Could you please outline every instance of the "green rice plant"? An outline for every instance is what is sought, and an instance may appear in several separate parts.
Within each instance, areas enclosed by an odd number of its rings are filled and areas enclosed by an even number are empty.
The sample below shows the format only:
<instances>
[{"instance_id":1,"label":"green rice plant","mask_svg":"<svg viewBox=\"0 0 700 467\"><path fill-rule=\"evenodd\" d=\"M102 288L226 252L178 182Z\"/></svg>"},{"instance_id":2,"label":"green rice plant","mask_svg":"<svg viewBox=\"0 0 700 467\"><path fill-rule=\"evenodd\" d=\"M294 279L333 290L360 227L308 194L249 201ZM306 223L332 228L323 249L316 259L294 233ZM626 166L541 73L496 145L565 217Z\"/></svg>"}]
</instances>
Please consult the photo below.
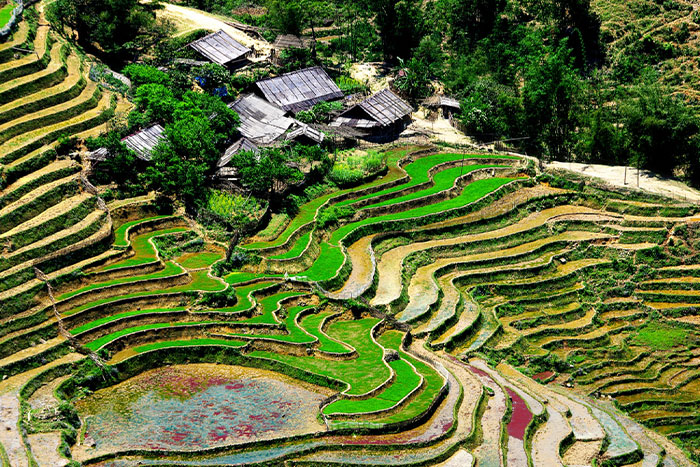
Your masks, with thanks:
<instances>
[{"instance_id":1,"label":"green rice plant","mask_svg":"<svg viewBox=\"0 0 700 467\"><path fill-rule=\"evenodd\" d=\"M357 350L358 357L351 360L336 361L312 357L300 357L263 351L251 352L250 356L271 359L320 375L346 382L350 387L346 394L353 395L364 394L382 384L390 375L388 368L383 363L383 349L373 342L370 336L371 331L380 320L373 318L364 318L359 320L349 321L338 321L331 323L327 332L330 337L349 344ZM366 368L373 368L371 372L366 371Z\"/></svg>"},{"instance_id":2,"label":"green rice plant","mask_svg":"<svg viewBox=\"0 0 700 467\"><path fill-rule=\"evenodd\" d=\"M14 9L17 5L14 1L10 0L5 6L0 9L0 28L4 27L10 20L11 14Z\"/></svg>"}]
</instances>

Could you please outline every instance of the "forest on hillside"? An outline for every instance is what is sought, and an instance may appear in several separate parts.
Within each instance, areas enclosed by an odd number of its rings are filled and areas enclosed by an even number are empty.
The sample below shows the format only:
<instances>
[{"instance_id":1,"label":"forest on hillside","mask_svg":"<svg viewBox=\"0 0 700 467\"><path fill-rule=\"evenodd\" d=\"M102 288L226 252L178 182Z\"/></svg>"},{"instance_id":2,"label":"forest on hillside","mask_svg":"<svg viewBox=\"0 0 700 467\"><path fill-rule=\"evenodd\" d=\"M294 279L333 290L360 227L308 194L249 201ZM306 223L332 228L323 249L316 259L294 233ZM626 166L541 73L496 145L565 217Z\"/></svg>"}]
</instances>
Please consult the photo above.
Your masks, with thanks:
<instances>
[{"instance_id":1,"label":"forest on hillside","mask_svg":"<svg viewBox=\"0 0 700 467\"><path fill-rule=\"evenodd\" d=\"M462 109L459 118L467 134L482 142L510 140L520 149L544 159L630 165L650 169L664 175L681 177L696 184L700 181L700 116L692 96L678 92L667 83L661 61L689 53L689 44L696 39L700 14L690 4L675 0L622 2L639 16L662 23L680 17L688 20L662 31L671 43L640 32L632 22L621 40L610 27L602 28L603 21L588 0L559 0L544 2L533 0L354 0L350 1L316 0L185 0L181 3L263 28L268 40L282 33L333 36L332 40L319 43L309 51L300 50L289 59L289 69L315 63L342 65L363 61L385 61L402 72L394 85L415 103L439 90L461 99ZM142 4L134 0L58 0L51 6L52 19L75 30L82 45L99 52L108 62L122 65L138 59L155 64L169 59L168 25L154 20L158 2ZM615 2L597 2L610 10Z\"/></svg>"}]
</instances>

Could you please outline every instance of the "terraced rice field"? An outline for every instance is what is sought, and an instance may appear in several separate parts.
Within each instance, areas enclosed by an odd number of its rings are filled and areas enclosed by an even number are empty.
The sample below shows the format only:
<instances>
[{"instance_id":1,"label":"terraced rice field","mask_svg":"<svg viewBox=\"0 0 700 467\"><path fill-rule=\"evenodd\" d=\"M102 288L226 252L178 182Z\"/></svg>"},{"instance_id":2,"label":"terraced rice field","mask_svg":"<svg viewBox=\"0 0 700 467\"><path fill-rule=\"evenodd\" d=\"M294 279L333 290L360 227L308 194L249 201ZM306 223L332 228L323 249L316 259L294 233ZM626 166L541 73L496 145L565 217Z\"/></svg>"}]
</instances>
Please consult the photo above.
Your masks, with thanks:
<instances>
[{"instance_id":1,"label":"terraced rice field","mask_svg":"<svg viewBox=\"0 0 700 467\"><path fill-rule=\"evenodd\" d=\"M492 154L464 154L435 147L385 147L387 172L356 188L331 191L302 205L298 215L266 233L243 240L241 248L259 259L218 277L225 246L213 243L166 258L157 246L159 236L179 236L192 229L183 217L159 213L147 197L116 201L105 209L80 181L81 162L56 158L51 149L60 133L81 133L102 123L113 98L88 80L80 57L48 29L39 28L34 47L49 54L39 70L29 57L11 58L0 67L14 77L0 87L0 129L13 129L0 138L0 246L0 465L65 465L71 460L87 465L439 465L524 466L585 465L688 466L699 428L700 388L700 281L696 208L628 193L613 193L536 174L526 159ZM318 212L333 206L352 206L352 215L321 228ZM35 276L34 266L52 281L55 312L45 284Z\"/></svg>"}]
</instances>

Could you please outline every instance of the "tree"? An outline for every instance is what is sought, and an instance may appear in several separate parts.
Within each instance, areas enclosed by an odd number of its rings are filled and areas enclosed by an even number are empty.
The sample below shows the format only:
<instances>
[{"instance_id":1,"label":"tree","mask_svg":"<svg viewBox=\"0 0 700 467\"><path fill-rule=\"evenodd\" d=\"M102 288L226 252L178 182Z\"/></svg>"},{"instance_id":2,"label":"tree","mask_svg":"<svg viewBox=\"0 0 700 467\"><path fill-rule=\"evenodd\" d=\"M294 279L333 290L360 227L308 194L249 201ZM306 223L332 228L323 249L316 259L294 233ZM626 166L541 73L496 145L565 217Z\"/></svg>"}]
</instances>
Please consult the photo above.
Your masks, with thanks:
<instances>
[{"instance_id":1,"label":"tree","mask_svg":"<svg viewBox=\"0 0 700 467\"><path fill-rule=\"evenodd\" d=\"M282 148L270 148L264 148L257 154L251 151L244 151L234 155L231 160L231 165L236 168L244 185L255 193L268 197L280 190L289 183L303 180L303 175L298 169L291 167L286 153Z\"/></svg>"},{"instance_id":2,"label":"tree","mask_svg":"<svg viewBox=\"0 0 700 467\"><path fill-rule=\"evenodd\" d=\"M144 173L143 177L145 182L149 187L167 195L174 195L183 200L188 206L192 206L204 196L207 179L212 173L219 156L219 152L215 145L215 135L209 124L208 119L193 115L186 119L177 120L165 128L165 134L166 138L157 145L152 154L151 164Z\"/></svg>"},{"instance_id":3,"label":"tree","mask_svg":"<svg viewBox=\"0 0 700 467\"><path fill-rule=\"evenodd\" d=\"M169 86L170 82L170 78L168 74L152 66L140 64L129 64L122 71L131 81L134 88L138 87L145 84L157 84L165 86Z\"/></svg>"},{"instance_id":4,"label":"tree","mask_svg":"<svg viewBox=\"0 0 700 467\"><path fill-rule=\"evenodd\" d=\"M137 160L136 155L125 144L121 142L119 134L113 131L103 136L97 138L87 139L86 144L90 149L105 148L109 155L104 161L100 162L95 172L92 177L97 183L102 184L113 182L117 184L122 191L130 192L139 191L141 188L138 182L138 172L134 170Z\"/></svg>"},{"instance_id":5,"label":"tree","mask_svg":"<svg viewBox=\"0 0 700 467\"><path fill-rule=\"evenodd\" d=\"M48 7L48 19L62 30L69 28L77 37L78 42L85 48L104 54L108 59L120 62L125 60L137 51L146 49L170 33L170 24L156 20L155 11L163 6L157 1L142 3L137 0L56 0Z\"/></svg>"},{"instance_id":6,"label":"tree","mask_svg":"<svg viewBox=\"0 0 700 467\"><path fill-rule=\"evenodd\" d=\"M413 50L419 43L423 36L424 24L420 1L416 0L356 0L359 8L374 15L376 24L381 38L383 52L386 59L402 58L406 59L410 58Z\"/></svg>"},{"instance_id":7,"label":"tree","mask_svg":"<svg viewBox=\"0 0 700 467\"><path fill-rule=\"evenodd\" d=\"M272 25L283 33L287 34L300 35L304 27L307 18L303 6L303 2L298 0L270 0L268 3L268 12Z\"/></svg>"},{"instance_id":8,"label":"tree","mask_svg":"<svg viewBox=\"0 0 700 467\"><path fill-rule=\"evenodd\" d=\"M506 6L506 0L440 0L440 10L445 13L445 23L449 29L449 37L454 45L461 50L469 49L476 42L488 36L491 32L498 17Z\"/></svg>"},{"instance_id":9,"label":"tree","mask_svg":"<svg viewBox=\"0 0 700 467\"><path fill-rule=\"evenodd\" d=\"M700 121L684 103L681 99L671 94L669 90L657 84L643 84L633 90L631 97L622 104L622 117L627 137L632 164L672 177L675 171L682 171L696 183L699 183L700 166L697 161L700 150Z\"/></svg>"},{"instance_id":10,"label":"tree","mask_svg":"<svg viewBox=\"0 0 700 467\"><path fill-rule=\"evenodd\" d=\"M137 105L138 110L144 113L148 122L156 121L162 123L167 123L172 121L174 110L177 102L174 97L172 91L161 84L144 84L136 89L134 99Z\"/></svg>"},{"instance_id":11,"label":"tree","mask_svg":"<svg viewBox=\"0 0 700 467\"><path fill-rule=\"evenodd\" d=\"M575 130L577 126L577 120L581 114L580 108L581 82L565 41L555 49L545 46L539 59L533 61L525 70L525 83L522 91L527 130L530 137L528 145L539 154L543 154L550 158L558 160L568 160L575 141Z\"/></svg>"},{"instance_id":12,"label":"tree","mask_svg":"<svg viewBox=\"0 0 700 467\"><path fill-rule=\"evenodd\" d=\"M217 89L224 87L231 81L231 73L224 66L213 63L208 63L198 67L193 70L193 74L197 77L200 85L203 89L211 93Z\"/></svg>"}]
</instances>

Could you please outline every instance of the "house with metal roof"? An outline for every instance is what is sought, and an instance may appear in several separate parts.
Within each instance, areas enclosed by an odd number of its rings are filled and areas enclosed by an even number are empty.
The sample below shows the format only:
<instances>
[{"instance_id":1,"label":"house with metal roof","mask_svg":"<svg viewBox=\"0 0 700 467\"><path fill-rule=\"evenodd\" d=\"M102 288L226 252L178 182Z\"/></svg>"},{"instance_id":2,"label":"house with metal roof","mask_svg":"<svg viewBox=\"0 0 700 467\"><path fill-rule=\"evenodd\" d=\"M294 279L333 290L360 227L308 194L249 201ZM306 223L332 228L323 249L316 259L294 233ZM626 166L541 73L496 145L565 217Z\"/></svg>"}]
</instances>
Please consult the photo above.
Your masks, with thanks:
<instances>
[{"instance_id":1,"label":"house with metal roof","mask_svg":"<svg viewBox=\"0 0 700 467\"><path fill-rule=\"evenodd\" d=\"M368 137L388 136L398 133L403 130L410 121L410 116L413 111L412 107L389 89L385 88L341 113L330 126L337 127L351 127L362 132Z\"/></svg>"},{"instance_id":2,"label":"house with metal roof","mask_svg":"<svg viewBox=\"0 0 700 467\"><path fill-rule=\"evenodd\" d=\"M248 94L229 104L230 108L237 112L240 118L240 125L239 130L241 134L252 142L258 145L270 144L282 137L293 124L295 120L286 116L286 112L278 107L253 94Z\"/></svg>"},{"instance_id":3,"label":"house with metal roof","mask_svg":"<svg viewBox=\"0 0 700 467\"><path fill-rule=\"evenodd\" d=\"M122 142L130 149L134 151L139 159L146 161L150 161L152 152L159 142L165 138L164 129L161 125L156 124L139 131L122 139Z\"/></svg>"},{"instance_id":4,"label":"house with metal roof","mask_svg":"<svg viewBox=\"0 0 700 467\"><path fill-rule=\"evenodd\" d=\"M295 119L286 116L286 112L278 107L253 94L248 94L231 103L229 107L236 111L240 118L240 125L239 130L242 136L255 145L270 145L283 141L297 141L309 144L320 144L324 138L323 133Z\"/></svg>"},{"instance_id":5,"label":"house with metal roof","mask_svg":"<svg viewBox=\"0 0 700 467\"><path fill-rule=\"evenodd\" d=\"M192 42L188 45L212 62L230 68L237 68L248 62L248 56L252 53L251 49L239 43L223 30L220 30Z\"/></svg>"},{"instance_id":6,"label":"house with metal roof","mask_svg":"<svg viewBox=\"0 0 700 467\"><path fill-rule=\"evenodd\" d=\"M257 88L268 101L276 105L285 111L296 113L300 111L309 109L319 102L336 100L343 97L343 93L337 85L328 75L323 68L317 66L288 73L256 82Z\"/></svg>"}]
</instances>

